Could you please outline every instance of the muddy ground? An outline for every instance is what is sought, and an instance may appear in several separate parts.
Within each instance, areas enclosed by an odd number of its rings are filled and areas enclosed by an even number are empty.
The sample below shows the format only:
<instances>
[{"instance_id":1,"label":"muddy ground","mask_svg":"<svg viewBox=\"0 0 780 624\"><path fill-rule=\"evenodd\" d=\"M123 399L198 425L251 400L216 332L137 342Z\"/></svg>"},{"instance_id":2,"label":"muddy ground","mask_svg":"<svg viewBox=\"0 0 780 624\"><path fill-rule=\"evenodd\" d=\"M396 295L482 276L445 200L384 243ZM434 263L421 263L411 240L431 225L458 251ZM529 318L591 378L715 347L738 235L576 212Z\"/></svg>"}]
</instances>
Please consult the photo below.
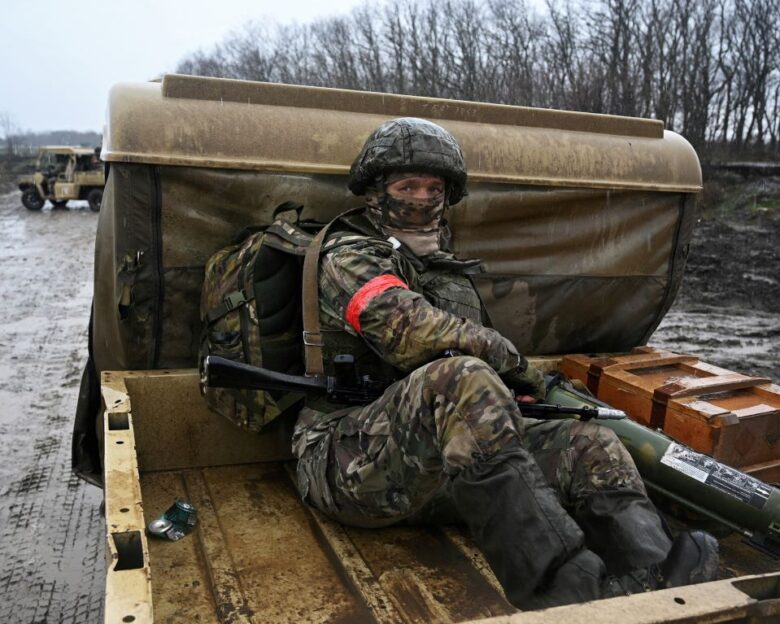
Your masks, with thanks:
<instances>
[{"instance_id":1,"label":"muddy ground","mask_svg":"<svg viewBox=\"0 0 780 624\"><path fill-rule=\"evenodd\" d=\"M20 205L20 194L15 191L0 196L0 349L0 457L0 562L0 622L93 622L101 619L104 566L102 518L99 511L101 491L74 478L70 472L70 436L81 370L86 356L86 333L92 289L93 239L98 217L82 202L72 202L68 210L27 211ZM712 363L780 380L780 259L780 179L752 181L731 180L707 188L707 200L720 207L705 210L691 246L688 270L677 302L650 343L695 354Z\"/></svg>"},{"instance_id":2,"label":"muddy ground","mask_svg":"<svg viewBox=\"0 0 780 624\"><path fill-rule=\"evenodd\" d=\"M780 382L780 177L745 179L732 175L723 175L715 182L708 182L705 187L699 221L694 232L682 285L674 305L650 340L652 344L697 355L707 362L743 373L768 377Z\"/></svg>"},{"instance_id":3,"label":"muddy ground","mask_svg":"<svg viewBox=\"0 0 780 624\"><path fill-rule=\"evenodd\" d=\"M0 444L0 614L1 623L59 622L80 623L98 621L101 616L104 567L102 519L99 508L103 493L70 474L70 436L82 365L86 356L86 331L92 292L93 241L98 215L89 211L85 202L71 202L71 210L51 210L48 204L42 212L31 212L21 207L19 191L0 195Z\"/></svg>"}]
</instances>

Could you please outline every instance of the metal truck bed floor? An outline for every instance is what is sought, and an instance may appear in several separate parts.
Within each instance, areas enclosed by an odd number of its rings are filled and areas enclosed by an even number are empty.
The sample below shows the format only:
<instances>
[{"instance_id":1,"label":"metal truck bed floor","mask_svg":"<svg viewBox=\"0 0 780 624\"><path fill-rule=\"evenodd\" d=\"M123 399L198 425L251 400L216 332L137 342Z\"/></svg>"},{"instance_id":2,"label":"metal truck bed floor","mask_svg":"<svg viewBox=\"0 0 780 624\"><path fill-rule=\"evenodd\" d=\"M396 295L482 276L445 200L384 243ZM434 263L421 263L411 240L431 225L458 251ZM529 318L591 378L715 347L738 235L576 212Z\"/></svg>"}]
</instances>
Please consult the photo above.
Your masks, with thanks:
<instances>
[{"instance_id":1,"label":"metal truck bed floor","mask_svg":"<svg viewBox=\"0 0 780 624\"><path fill-rule=\"evenodd\" d=\"M103 373L106 520L107 534L106 622L218 622L222 623L267 622L457 622L489 620L490 624L580 623L585 624L648 624L652 622L780 622L780 563L744 545L736 534L722 540L722 581L534 612L517 613L506 601L484 559L460 527L401 527L367 530L342 527L301 503L291 477L292 463L272 454L290 446L283 426L256 437L248 436L223 419L215 419L206 411L198 393L196 371L170 371ZM146 536L144 528L178 498L190 500L199 512L195 531L176 542ZM286 446L274 441L287 439Z\"/></svg>"},{"instance_id":2,"label":"metal truck bed floor","mask_svg":"<svg viewBox=\"0 0 780 624\"><path fill-rule=\"evenodd\" d=\"M155 518L178 497L189 500L198 508L199 525L196 531L178 542L149 538L149 548L155 622L198 621L289 621L292 614L296 622L455 622L513 613L483 559L458 527L410 527L370 530L341 527L301 503L287 472L281 463L272 463L149 473L140 475L146 523ZM758 554L734 535L722 541L723 556L722 578L780 570L777 560Z\"/></svg>"},{"instance_id":3,"label":"metal truck bed floor","mask_svg":"<svg viewBox=\"0 0 780 624\"><path fill-rule=\"evenodd\" d=\"M149 538L155 621L230 619L230 615L249 616L257 622L288 621L294 613L297 622L400 622L459 621L513 613L480 555L472 550L458 528L397 528L378 530L343 528L302 504L286 471L280 462L142 474L141 484L147 523L180 497L191 501L198 510L198 530L178 542Z\"/></svg>"}]
</instances>

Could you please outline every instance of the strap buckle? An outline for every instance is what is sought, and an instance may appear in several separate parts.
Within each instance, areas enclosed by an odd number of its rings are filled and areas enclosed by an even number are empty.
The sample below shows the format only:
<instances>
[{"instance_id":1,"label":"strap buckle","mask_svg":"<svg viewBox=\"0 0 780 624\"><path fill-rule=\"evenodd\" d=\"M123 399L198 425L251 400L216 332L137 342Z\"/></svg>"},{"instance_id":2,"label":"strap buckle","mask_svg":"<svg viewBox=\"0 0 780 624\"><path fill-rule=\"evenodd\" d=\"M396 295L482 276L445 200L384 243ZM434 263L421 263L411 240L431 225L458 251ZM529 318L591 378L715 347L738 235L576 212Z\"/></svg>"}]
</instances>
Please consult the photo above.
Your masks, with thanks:
<instances>
[{"instance_id":1,"label":"strap buckle","mask_svg":"<svg viewBox=\"0 0 780 624\"><path fill-rule=\"evenodd\" d=\"M319 332L308 331L304 330L303 332L303 342L305 346L323 347L325 345L322 341L322 334Z\"/></svg>"},{"instance_id":2,"label":"strap buckle","mask_svg":"<svg viewBox=\"0 0 780 624\"><path fill-rule=\"evenodd\" d=\"M224 297L223 302L227 312L231 311L242 305L246 303L247 299L243 291L235 291L230 293Z\"/></svg>"}]
</instances>

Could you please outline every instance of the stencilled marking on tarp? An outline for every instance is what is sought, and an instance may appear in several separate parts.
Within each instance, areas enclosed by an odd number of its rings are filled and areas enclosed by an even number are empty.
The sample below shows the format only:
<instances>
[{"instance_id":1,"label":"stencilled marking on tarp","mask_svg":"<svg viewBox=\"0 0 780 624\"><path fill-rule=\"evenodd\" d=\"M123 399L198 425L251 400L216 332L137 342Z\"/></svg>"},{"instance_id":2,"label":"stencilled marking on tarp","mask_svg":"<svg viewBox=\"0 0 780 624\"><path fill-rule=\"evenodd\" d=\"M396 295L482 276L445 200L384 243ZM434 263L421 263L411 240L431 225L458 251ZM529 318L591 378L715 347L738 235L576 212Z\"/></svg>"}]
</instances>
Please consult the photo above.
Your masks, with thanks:
<instances>
[{"instance_id":1,"label":"stencilled marking on tarp","mask_svg":"<svg viewBox=\"0 0 780 624\"><path fill-rule=\"evenodd\" d=\"M674 469L698 481L725 493L743 502L760 509L764 507L772 491L771 487L757 479L725 465L710 457L697 452L687 447L675 443L671 443L661 459L661 463Z\"/></svg>"}]
</instances>

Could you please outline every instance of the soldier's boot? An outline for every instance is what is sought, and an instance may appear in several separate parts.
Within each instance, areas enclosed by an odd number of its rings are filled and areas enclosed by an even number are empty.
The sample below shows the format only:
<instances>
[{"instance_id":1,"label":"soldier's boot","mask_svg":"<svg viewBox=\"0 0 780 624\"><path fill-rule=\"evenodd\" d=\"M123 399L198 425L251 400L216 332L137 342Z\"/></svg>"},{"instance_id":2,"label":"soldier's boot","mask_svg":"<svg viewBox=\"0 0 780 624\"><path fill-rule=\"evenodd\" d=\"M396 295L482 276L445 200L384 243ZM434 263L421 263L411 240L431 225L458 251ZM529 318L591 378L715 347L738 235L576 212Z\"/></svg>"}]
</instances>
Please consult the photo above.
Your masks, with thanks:
<instances>
[{"instance_id":1,"label":"soldier's boot","mask_svg":"<svg viewBox=\"0 0 780 624\"><path fill-rule=\"evenodd\" d=\"M453 498L459 514L464 519L502 586L509 602L521 609L534 609L597 599L606 576L604 563L596 554L585 549L583 532L562 507L530 453L518 445L515 449L503 451L491 458L464 469L454 478L452 486Z\"/></svg>"},{"instance_id":2,"label":"soldier's boot","mask_svg":"<svg viewBox=\"0 0 780 624\"><path fill-rule=\"evenodd\" d=\"M572 515L585 534L588 546L601 556L610 574L620 575L632 570L644 568L662 561L667 557L672 545L671 537L656 509L647 497L645 491L633 486L629 482L616 487L605 488L589 494L575 506ZM630 459L626 465L634 466Z\"/></svg>"},{"instance_id":3,"label":"soldier's boot","mask_svg":"<svg viewBox=\"0 0 780 624\"><path fill-rule=\"evenodd\" d=\"M719 560L718 541L708 533L699 530L680 533L675 539L666 559L662 562L642 569L638 569L622 576L611 576L607 578L602 589L602 597L611 597L706 582L713 580L717 577Z\"/></svg>"}]
</instances>

